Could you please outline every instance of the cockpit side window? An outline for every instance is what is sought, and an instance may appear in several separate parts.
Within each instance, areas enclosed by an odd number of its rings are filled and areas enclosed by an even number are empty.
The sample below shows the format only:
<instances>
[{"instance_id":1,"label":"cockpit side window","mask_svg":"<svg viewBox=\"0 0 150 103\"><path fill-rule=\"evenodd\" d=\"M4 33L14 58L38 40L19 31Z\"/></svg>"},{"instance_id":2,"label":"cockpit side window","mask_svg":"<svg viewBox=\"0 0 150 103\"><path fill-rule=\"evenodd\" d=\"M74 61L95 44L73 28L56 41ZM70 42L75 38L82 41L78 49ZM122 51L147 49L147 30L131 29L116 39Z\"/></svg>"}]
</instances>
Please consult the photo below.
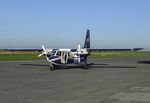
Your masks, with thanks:
<instances>
[{"instance_id":1,"label":"cockpit side window","mask_svg":"<svg viewBox=\"0 0 150 103\"><path fill-rule=\"evenodd\" d=\"M59 56L61 56L61 51L58 51L56 55Z\"/></svg>"}]
</instances>

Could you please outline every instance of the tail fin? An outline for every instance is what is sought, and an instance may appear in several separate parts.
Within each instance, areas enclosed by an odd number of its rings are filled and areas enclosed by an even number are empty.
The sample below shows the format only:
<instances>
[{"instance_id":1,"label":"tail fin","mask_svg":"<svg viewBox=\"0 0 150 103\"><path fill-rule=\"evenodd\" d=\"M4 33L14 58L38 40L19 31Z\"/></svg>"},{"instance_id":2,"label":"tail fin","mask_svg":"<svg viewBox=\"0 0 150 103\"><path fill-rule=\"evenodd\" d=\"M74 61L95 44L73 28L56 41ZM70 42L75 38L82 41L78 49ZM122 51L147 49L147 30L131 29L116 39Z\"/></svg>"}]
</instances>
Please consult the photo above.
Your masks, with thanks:
<instances>
[{"instance_id":1,"label":"tail fin","mask_svg":"<svg viewBox=\"0 0 150 103\"><path fill-rule=\"evenodd\" d=\"M87 29L85 41L83 49L84 48L90 48L90 30Z\"/></svg>"}]
</instances>

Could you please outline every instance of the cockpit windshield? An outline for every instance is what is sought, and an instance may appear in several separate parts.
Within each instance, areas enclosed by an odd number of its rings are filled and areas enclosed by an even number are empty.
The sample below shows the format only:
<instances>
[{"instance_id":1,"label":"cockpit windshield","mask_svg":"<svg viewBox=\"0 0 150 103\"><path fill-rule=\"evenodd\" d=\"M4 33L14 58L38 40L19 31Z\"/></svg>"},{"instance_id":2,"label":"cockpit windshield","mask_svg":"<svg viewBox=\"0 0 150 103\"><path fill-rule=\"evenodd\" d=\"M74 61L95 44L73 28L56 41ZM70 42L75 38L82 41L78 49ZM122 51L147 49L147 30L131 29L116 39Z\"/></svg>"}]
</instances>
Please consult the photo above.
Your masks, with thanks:
<instances>
[{"instance_id":1,"label":"cockpit windshield","mask_svg":"<svg viewBox=\"0 0 150 103\"><path fill-rule=\"evenodd\" d=\"M54 56L56 54L56 50L55 49L52 53Z\"/></svg>"}]
</instances>

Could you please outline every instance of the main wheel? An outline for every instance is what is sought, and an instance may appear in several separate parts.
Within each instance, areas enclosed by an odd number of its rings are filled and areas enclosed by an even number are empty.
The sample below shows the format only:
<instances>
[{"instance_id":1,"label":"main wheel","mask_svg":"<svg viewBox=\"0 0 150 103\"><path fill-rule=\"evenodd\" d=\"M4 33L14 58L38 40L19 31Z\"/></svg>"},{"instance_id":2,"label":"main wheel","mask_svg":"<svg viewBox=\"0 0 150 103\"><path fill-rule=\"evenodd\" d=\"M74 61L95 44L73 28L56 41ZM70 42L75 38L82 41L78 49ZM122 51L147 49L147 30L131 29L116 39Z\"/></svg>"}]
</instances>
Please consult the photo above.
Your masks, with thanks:
<instances>
[{"instance_id":1,"label":"main wheel","mask_svg":"<svg viewBox=\"0 0 150 103\"><path fill-rule=\"evenodd\" d=\"M85 57L85 60L83 65L83 69L88 69L87 61L87 57Z\"/></svg>"},{"instance_id":2,"label":"main wheel","mask_svg":"<svg viewBox=\"0 0 150 103\"><path fill-rule=\"evenodd\" d=\"M88 69L88 68L87 64L83 64L83 69Z\"/></svg>"}]
</instances>

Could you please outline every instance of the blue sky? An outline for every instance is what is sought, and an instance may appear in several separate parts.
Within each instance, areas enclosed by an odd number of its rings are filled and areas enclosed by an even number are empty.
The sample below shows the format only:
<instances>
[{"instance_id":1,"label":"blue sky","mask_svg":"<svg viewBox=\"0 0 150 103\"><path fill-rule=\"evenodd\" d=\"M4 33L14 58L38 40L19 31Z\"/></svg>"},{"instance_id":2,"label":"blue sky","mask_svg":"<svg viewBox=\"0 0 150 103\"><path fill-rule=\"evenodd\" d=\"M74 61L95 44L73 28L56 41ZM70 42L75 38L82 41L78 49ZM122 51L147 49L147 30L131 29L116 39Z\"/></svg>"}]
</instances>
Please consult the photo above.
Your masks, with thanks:
<instances>
[{"instance_id":1,"label":"blue sky","mask_svg":"<svg viewBox=\"0 0 150 103\"><path fill-rule=\"evenodd\" d=\"M77 44L80 43L83 45L85 34L87 28L91 30L91 46L94 48L124 48L143 47L150 51L150 0L1 0L0 3L0 48L41 48L41 44L43 44L49 48L76 48Z\"/></svg>"}]
</instances>

